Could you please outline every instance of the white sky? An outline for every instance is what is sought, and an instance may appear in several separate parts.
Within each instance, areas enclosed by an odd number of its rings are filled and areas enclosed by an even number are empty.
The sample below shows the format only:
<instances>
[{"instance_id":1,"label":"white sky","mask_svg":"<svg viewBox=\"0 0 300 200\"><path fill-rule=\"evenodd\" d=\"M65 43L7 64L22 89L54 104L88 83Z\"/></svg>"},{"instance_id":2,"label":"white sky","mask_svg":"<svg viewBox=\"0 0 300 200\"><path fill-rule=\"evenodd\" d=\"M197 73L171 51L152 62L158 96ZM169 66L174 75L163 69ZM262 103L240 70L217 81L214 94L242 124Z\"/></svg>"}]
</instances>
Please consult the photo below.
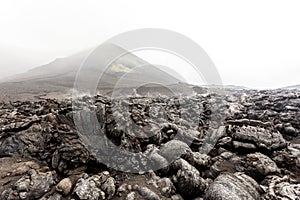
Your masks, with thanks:
<instances>
[{"instance_id":1,"label":"white sky","mask_svg":"<svg viewBox=\"0 0 300 200\"><path fill-rule=\"evenodd\" d=\"M214 62L218 69L224 84L240 85L257 88L273 88L296 84L300 84L299 78L300 70L300 0L253 0L249 1L235 0L214 0L204 1L196 0L192 1L156 0L147 1L135 0L119 0L101 1L83 0L79 1L73 0L0 0L0 78L14 73L18 73L53 60L57 57L63 57L96 45L117 34L134 29L143 28L163 28L182 33L195 41L207 52Z\"/></svg>"}]
</instances>

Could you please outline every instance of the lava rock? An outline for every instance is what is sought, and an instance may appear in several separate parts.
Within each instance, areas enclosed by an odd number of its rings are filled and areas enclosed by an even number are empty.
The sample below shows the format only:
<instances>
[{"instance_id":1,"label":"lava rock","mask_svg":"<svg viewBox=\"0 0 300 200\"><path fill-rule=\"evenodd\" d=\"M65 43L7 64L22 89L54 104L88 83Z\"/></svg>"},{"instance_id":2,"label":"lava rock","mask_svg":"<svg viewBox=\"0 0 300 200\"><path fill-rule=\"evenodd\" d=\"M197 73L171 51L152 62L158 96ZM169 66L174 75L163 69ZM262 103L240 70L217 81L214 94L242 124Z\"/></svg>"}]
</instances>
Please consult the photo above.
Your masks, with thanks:
<instances>
[{"instance_id":1,"label":"lava rock","mask_svg":"<svg viewBox=\"0 0 300 200\"><path fill-rule=\"evenodd\" d=\"M194 198L204 194L203 193L207 186L207 182L201 177L199 172L196 168L191 165L186 161L182 159L177 159L172 165L173 170L177 170L177 172L173 177L173 181L181 195L182 195L188 198Z\"/></svg>"},{"instance_id":2,"label":"lava rock","mask_svg":"<svg viewBox=\"0 0 300 200\"><path fill-rule=\"evenodd\" d=\"M6 190L2 192L1 198L4 199L37 199L41 197L46 193L49 192L54 184L54 172L37 172L36 170L32 169L28 171L28 176L24 176L18 180L17 181L14 185L13 189L11 188Z\"/></svg>"},{"instance_id":3,"label":"lava rock","mask_svg":"<svg viewBox=\"0 0 300 200\"><path fill-rule=\"evenodd\" d=\"M110 199L115 193L115 181L106 170L105 172L101 172L99 175L95 175L90 177L86 174L85 173L84 177L80 178L77 183L74 190L75 194L77 195L79 199Z\"/></svg>"},{"instance_id":4,"label":"lava rock","mask_svg":"<svg viewBox=\"0 0 300 200\"><path fill-rule=\"evenodd\" d=\"M274 176L269 176L262 182L263 188L264 186L265 193L262 197L267 200L280 199L290 199L295 200L299 199L300 195L300 186L299 182L297 185L297 181L292 179L288 176L281 177L273 175Z\"/></svg>"},{"instance_id":5,"label":"lava rock","mask_svg":"<svg viewBox=\"0 0 300 200\"><path fill-rule=\"evenodd\" d=\"M238 199L243 200L255 200L260 199L260 187L257 182L250 177L242 173L235 173L233 174L229 173L225 173L220 175L216 178L212 184L211 183L205 193L204 200L236 200Z\"/></svg>"},{"instance_id":6,"label":"lava rock","mask_svg":"<svg viewBox=\"0 0 300 200\"><path fill-rule=\"evenodd\" d=\"M70 178L65 178L61 180L56 186L56 190L59 192L63 193L63 195L67 195L71 192L72 186L72 182Z\"/></svg>"},{"instance_id":7,"label":"lava rock","mask_svg":"<svg viewBox=\"0 0 300 200\"><path fill-rule=\"evenodd\" d=\"M287 144L285 140L279 132L274 130L262 127L245 125L239 126L235 125L237 126L229 126L228 131L231 136L233 139L233 141L237 141L239 143L235 143L236 148L244 148L247 150L251 149L254 150L254 144L256 148L268 151L271 151L279 149L285 148Z\"/></svg>"},{"instance_id":8,"label":"lava rock","mask_svg":"<svg viewBox=\"0 0 300 200\"><path fill-rule=\"evenodd\" d=\"M247 157L241 158L240 163L235 162L235 166L238 171L240 171L244 172L249 175L253 178L259 181L263 180L267 175L276 174L280 173L280 171L275 162L267 156L261 153L257 152L258 153L248 154L245 156Z\"/></svg>"}]
</instances>

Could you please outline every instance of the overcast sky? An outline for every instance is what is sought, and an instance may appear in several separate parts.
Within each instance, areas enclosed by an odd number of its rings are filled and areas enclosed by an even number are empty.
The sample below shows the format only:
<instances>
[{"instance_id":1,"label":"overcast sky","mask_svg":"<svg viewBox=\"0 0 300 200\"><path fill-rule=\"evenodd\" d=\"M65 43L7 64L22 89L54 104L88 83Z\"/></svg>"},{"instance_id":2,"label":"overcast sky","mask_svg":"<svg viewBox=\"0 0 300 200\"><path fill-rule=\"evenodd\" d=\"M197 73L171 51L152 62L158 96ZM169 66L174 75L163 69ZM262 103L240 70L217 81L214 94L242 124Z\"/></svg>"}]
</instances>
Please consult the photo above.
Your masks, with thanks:
<instances>
[{"instance_id":1,"label":"overcast sky","mask_svg":"<svg viewBox=\"0 0 300 200\"><path fill-rule=\"evenodd\" d=\"M85 49L99 44L117 34L134 29L143 28L160 28L169 29L184 34L198 43L210 56L218 69L224 84L241 85L256 88L273 88L295 84L299 84L300 64L300 1L296 0L253 0L249 1L233 0L186 1L160 0L143 1L139 0L99 1L84 0L80 1L72 0L22 0L18 1L12 0L0 0L0 78L6 76L24 71L28 69L51 61L58 57L64 57Z\"/></svg>"}]
</instances>

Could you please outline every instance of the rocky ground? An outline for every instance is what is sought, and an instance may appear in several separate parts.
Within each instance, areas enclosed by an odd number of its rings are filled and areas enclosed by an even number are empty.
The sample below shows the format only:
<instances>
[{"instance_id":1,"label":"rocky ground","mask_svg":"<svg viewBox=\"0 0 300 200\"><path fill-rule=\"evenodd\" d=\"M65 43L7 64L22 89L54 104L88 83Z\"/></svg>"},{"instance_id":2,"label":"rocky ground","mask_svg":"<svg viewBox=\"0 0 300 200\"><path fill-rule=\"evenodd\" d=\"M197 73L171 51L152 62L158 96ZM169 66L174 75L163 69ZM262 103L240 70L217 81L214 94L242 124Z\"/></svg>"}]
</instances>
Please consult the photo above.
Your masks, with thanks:
<instances>
[{"instance_id":1,"label":"rocky ground","mask_svg":"<svg viewBox=\"0 0 300 200\"><path fill-rule=\"evenodd\" d=\"M272 91L245 91L231 92L226 95L213 94L171 98L167 97L134 97L111 101L103 96L85 97L72 104L71 100L43 100L35 102L24 101L0 103L0 199L126 199L130 200L139 199L176 199L232 200L243 199L247 200L268 199L300 200L300 90L274 90ZM123 154L109 154L98 146L105 146L107 141L97 133L103 133L111 142L127 152ZM78 128L75 121L90 122ZM96 114L97 121L93 120L92 113ZM136 152L134 159L129 152ZM126 172L130 168L134 173ZM88 129L92 125L96 127ZM114 159L120 160L114 163Z\"/></svg>"}]
</instances>

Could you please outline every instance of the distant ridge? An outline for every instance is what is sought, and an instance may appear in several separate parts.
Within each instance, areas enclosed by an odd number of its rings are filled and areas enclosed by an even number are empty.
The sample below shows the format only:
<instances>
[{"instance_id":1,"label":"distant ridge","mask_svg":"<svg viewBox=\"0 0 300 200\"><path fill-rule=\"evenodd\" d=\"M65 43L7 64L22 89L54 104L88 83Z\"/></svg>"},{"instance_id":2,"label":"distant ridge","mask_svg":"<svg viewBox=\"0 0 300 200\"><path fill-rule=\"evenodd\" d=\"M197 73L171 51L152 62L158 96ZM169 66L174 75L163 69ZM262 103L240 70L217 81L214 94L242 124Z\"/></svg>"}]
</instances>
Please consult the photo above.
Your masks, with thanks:
<instances>
[{"instance_id":1,"label":"distant ridge","mask_svg":"<svg viewBox=\"0 0 300 200\"><path fill-rule=\"evenodd\" d=\"M300 90L300 84L298 85L296 85L288 86L280 88L281 89L296 90L294 89L299 90Z\"/></svg>"},{"instance_id":2,"label":"distant ridge","mask_svg":"<svg viewBox=\"0 0 300 200\"><path fill-rule=\"evenodd\" d=\"M52 96L56 97L66 95L73 88L77 73L81 65L86 58L93 50L87 50L68 57L56 59L48 64L34 68L24 73L20 74L4 79L0 84L1 99L20 99L34 98L44 96ZM83 77L88 81L91 76L94 76L95 71L102 71L101 83L98 87L98 89L105 93L109 93L118 81L122 77L119 87L135 87L147 81L156 80L164 85L175 84L179 82L179 79L168 73L150 64L138 57L115 45L107 45L105 48L108 57L115 55L125 54L110 65L108 70L104 71L106 66L101 65L101 63L90 63L91 67L89 66L80 72L85 75Z\"/></svg>"},{"instance_id":3,"label":"distant ridge","mask_svg":"<svg viewBox=\"0 0 300 200\"><path fill-rule=\"evenodd\" d=\"M201 85L202 87L211 88L222 88L228 90L252 90L254 89L243 86L229 85Z\"/></svg>"}]
</instances>

